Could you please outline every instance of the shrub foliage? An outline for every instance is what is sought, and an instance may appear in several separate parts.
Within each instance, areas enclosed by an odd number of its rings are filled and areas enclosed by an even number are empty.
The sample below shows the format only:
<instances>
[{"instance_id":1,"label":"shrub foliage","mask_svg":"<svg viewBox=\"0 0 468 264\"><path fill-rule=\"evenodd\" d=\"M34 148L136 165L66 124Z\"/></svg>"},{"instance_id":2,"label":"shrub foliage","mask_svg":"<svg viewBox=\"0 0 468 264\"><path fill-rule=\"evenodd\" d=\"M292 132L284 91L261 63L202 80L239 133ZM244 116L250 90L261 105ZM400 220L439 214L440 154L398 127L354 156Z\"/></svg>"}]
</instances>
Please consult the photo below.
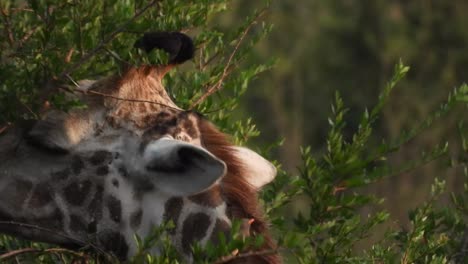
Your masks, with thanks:
<instances>
[{"instance_id":1,"label":"shrub foliage","mask_svg":"<svg viewBox=\"0 0 468 264\"><path fill-rule=\"evenodd\" d=\"M295 174L283 171L278 163L279 174L275 181L262 191L261 198L278 243L278 249L287 263L468 263L468 152L467 129L462 116L459 123L460 140L458 146L451 146L442 139L438 145L421 151L421 155L398 166L389 163L388 159L415 138L430 129L433 122L440 122L456 108L466 108L468 100L468 85L463 85L453 90L446 100L425 119L408 131L402 131L400 137L375 144L373 128L386 102L391 99L391 92L410 69L401 62L395 66L394 75L382 91L374 107L363 112L359 126L351 137L344 133L348 111L342 98L336 94L329 120L330 128L326 138L327 148L321 153L316 153L307 146L301 150L303 163ZM67 95L78 80L103 76L117 71L125 64L155 63L165 59L165 54L157 53L143 56L133 48L134 41L147 31L182 31L195 37L197 54L193 62L166 77L165 81L169 91L181 107L196 110L206 115L224 131L231 134L236 144L244 144L260 134L251 120L235 120L233 113L251 81L274 64L271 62L253 62L249 59L257 42L265 37L271 28L263 19L268 10L268 2L262 10L252 10L251 15L234 23L225 22L222 15L229 11L229 0L195 0L190 2L177 0L129 1L124 0L111 3L103 0L67 1L50 0L2 1L0 5L1 17L0 68L0 131L11 123L22 120L40 118L39 108L46 103L66 111L72 108L87 106ZM435 179L427 201L409 213L410 228L393 228L370 247L363 250L356 247L360 241L367 238L383 223L389 221L389 214L384 210L378 210L364 216L360 210L366 206L382 204L383 199L377 194L364 194L361 189L390 176L413 170L435 160L449 160L446 164L447 169L456 169L463 178L464 186L456 193L446 194L444 174ZM49 245L0 236L0 260L15 262L38 261L42 263L71 262L75 260L99 263L113 261L113 257L101 252L92 252L85 248L79 251L72 251ZM194 247L194 258L197 263L224 263L243 254L271 254L271 251L249 252L243 249L262 244L262 239L244 238L239 236L229 241L223 237L220 244ZM182 262L164 233L173 226L169 223L154 230L153 234L145 238L135 237L140 247L132 263L173 263ZM146 251L155 244L160 245L164 250L160 256L151 256ZM450 156L450 148L462 148L460 156ZM293 210L292 205L299 201L305 204L300 210ZM279 142L261 150L267 157L270 148L278 147ZM233 230L238 229L240 223L234 223Z\"/></svg>"}]
</instances>

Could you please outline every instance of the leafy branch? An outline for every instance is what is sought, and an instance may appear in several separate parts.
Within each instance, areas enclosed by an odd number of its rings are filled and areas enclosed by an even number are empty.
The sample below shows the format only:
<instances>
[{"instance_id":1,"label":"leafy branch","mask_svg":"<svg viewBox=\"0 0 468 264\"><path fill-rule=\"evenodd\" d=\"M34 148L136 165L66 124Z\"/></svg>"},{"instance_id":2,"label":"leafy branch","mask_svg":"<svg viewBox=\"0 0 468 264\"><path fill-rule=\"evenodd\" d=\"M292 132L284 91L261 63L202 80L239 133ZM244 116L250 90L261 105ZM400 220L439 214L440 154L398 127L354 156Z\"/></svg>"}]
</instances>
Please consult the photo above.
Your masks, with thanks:
<instances>
[{"instance_id":1,"label":"leafy branch","mask_svg":"<svg viewBox=\"0 0 468 264\"><path fill-rule=\"evenodd\" d=\"M243 31L241 35L237 41L236 45L230 55L223 70L222 74L218 81L207 89L205 93L203 94L197 99L191 105L189 109L193 109L205 100L214 93L220 90L225 78L229 75L229 71L232 65L232 62L234 58L246 36L254 25L266 14L266 9L264 9L259 12L256 15ZM212 59L208 60L211 61Z\"/></svg>"},{"instance_id":2,"label":"leafy branch","mask_svg":"<svg viewBox=\"0 0 468 264\"><path fill-rule=\"evenodd\" d=\"M77 62L72 65L61 73L60 73L58 78L61 79L70 75L74 71L78 69L81 65L85 63L89 60L99 52L110 42L121 33L124 32L127 27L133 22L144 14L148 10L154 6L162 0L153 0L145 6L139 11L134 14L133 17L128 20L115 30L112 32L104 39L97 45L97 47L90 51Z\"/></svg>"}]
</instances>

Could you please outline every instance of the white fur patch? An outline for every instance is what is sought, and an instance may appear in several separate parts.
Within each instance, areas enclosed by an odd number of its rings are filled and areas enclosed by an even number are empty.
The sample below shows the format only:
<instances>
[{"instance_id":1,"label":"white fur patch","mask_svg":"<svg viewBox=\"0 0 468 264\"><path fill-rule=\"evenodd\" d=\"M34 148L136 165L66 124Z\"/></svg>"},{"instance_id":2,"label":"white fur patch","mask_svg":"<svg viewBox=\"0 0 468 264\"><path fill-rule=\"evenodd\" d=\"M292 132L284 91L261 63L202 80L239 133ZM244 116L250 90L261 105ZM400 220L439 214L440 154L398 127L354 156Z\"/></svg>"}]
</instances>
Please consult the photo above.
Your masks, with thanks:
<instances>
[{"instance_id":1,"label":"white fur patch","mask_svg":"<svg viewBox=\"0 0 468 264\"><path fill-rule=\"evenodd\" d=\"M237 158L241 160L245 167L246 177L250 184L258 189L271 182L276 177L277 171L275 166L271 163L255 152L247 148L243 147L231 147L236 153Z\"/></svg>"}]
</instances>

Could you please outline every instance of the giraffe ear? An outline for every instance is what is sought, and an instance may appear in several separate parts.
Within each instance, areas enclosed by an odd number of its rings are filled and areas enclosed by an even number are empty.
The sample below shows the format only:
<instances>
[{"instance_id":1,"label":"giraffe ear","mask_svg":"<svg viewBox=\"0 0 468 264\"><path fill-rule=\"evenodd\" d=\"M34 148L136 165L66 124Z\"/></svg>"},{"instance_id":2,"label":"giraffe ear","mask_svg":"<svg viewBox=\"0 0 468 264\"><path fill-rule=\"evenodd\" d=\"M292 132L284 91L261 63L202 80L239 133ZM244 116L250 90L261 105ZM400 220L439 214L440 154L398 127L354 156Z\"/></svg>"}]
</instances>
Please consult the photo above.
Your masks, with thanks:
<instances>
[{"instance_id":1,"label":"giraffe ear","mask_svg":"<svg viewBox=\"0 0 468 264\"><path fill-rule=\"evenodd\" d=\"M27 140L34 145L40 146L45 148L62 152L66 152L76 145L90 133L92 120L87 115L71 112L72 113L67 113L59 111L52 111L42 120L37 120L26 136Z\"/></svg>"},{"instance_id":2,"label":"giraffe ear","mask_svg":"<svg viewBox=\"0 0 468 264\"><path fill-rule=\"evenodd\" d=\"M71 145L70 141L64 132L62 120L50 118L46 120L40 120L36 121L34 125L29 132L25 135L28 142L33 145L47 149L65 153L70 149Z\"/></svg>"},{"instance_id":3,"label":"giraffe ear","mask_svg":"<svg viewBox=\"0 0 468 264\"><path fill-rule=\"evenodd\" d=\"M249 183L253 186L258 189L271 182L276 176L277 172L276 167L272 163L265 159L257 153L247 148L235 146L236 147L232 147L236 153L236 157L242 162L244 169L245 176Z\"/></svg>"},{"instance_id":4,"label":"giraffe ear","mask_svg":"<svg viewBox=\"0 0 468 264\"><path fill-rule=\"evenodd\" d=\"M195 145L172 139L168 137L164 137L149 144L144 151L143 156L144 167L150 178L160 189L172 194L180 196L189 196L203 191L208 189L226 174L226 164L209 152L202 148Z\"/></svg>"}]
</instances>

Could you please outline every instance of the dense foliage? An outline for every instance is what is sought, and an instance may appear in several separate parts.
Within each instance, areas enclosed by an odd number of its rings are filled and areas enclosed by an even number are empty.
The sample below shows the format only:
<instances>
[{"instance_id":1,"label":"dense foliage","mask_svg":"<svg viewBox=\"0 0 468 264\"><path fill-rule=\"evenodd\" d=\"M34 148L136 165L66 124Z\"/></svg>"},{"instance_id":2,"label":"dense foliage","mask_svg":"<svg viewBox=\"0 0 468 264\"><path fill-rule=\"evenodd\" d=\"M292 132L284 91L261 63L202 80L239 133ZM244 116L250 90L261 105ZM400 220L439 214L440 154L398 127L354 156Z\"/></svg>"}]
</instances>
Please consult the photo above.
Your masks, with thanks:
<instances>
[{"instance_id":1,"label":"dense foliage","mask_svg":"<svg viewBox=\"0 0 468 264\"><path fill-rule=\"evenodd\" d=\"M329 122L330 127L321 140L326 141L326 146L320 155L307 146L301 150L301 165L296 173L283 171L278 163L279 174L276 180L262 191L261 197L281 254L286 263L462 263L468 262L468 145L467 124L462 122L466 115L468 96L468 86L462 85L451 92L443 103L406 131L400 131L389 140L380 137L375 131L380 128L385 105L392 101L392 94L410 69L401 62L396 64L392 77L382 88L372 107L356 117L351 117L340 94L336 92ZM1 1L0 84L0 131L11 122L40 118L40 109L45 103L65 110L86 106L66 95L78 80L103 76L119 70L122 65L164 60L164 54L153 54L149 59L133 49L134 42L143 32L178 30L195 37L197 54L194 60L166 77L166 85L179 106L194 109L206 115L224 131L232 135L236 144L246 144L259 133L251 119L237 121L233 115L252 80L272 66L274 60L258 62L258 53L253 47L270 32L271 26L263 21L269 8L268 2L258 10L250 9L248 17L229 22L225 17L235 17L229 11L232 4L228 0L162 1L121 1L111 4L104 0L84 1L35 0L23 1ZM409 213L410 228L393 226L373 244L363 250L359 243L389 220L389 213L383 209L362 215L362 209L383 202L379 193L364 193L363 188L427 164L435 159L448 161L443 169L455 169L464 185L458 193L447 195L443 173L434 182L427 201ZM43 263L70 262L77 259L95 262L113 261L112 256L90 252L87 248L75 252L43 244L30 242L2 236L0 242L0 260L7 260L13 263L32 260ZM434 123L450 119L458 120L456 147L463 150L452 155L446 139L438 138L439 143L417 151L421 155L414 155L399 165L389 162L393 155L432 128ZM172 227L169 223L146 238L136 238L140 249L132 262L139 263L173 263L180 260L163 232ZM220 244L194 248L196 262L224 262L237 257L232 253L249 254L244 248L261 244L263 240L238 237ZM165 249L160 256L150 256L145 251L157 242ZM276 142L261 150L266 156L282 142ZM303 204L298 211L294 203ZM371 84L381 86L383 80ZM270 255L271 251L257 253ZM340 62L344 68L348 62ZM60 86L69 88L55 90Z\"/></svg>"}]
</instances>

